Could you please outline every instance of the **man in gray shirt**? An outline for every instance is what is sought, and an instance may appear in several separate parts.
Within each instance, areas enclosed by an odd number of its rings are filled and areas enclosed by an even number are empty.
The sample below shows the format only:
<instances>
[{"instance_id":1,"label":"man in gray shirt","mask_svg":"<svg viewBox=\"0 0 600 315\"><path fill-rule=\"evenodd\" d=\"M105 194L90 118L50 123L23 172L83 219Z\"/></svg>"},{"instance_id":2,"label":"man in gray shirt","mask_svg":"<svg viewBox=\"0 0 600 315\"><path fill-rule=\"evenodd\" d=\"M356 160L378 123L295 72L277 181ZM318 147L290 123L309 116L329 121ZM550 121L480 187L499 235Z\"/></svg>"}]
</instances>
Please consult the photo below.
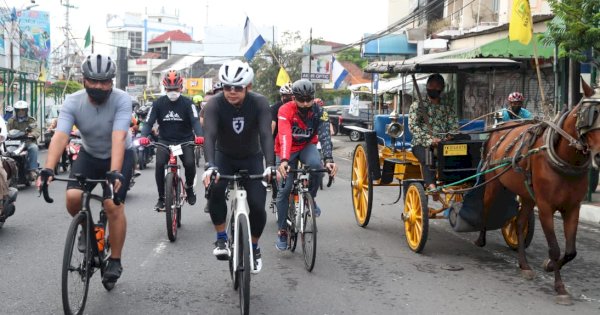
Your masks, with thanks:
<instances>
[{"instance_id":1,"label":"man in gray shirt","mask_svg":"<svg viewBox=\"0 0 600 315\"><path fill-rule=\"evenodd\" d=\"M126 232L126 220L123 203L125 199L133 167L133 152L128 134L132 112L131 99L125 92L113 88L113 80L116 70L116 64L107 55L93 54L85 59L81 67L84 79L85 90L81 90L67 97L59 114L57 127L49 147L47 160L38 180L38 187L42 181L49 182L54 175L53 170L69 140L70 131L75 124L79 130L82 140L82 148L71 169L70 177L74 178L74 174L81 174L90 179L106 179L114 185L115 199L122 201L118 206L109 196L108 188L104 187L104 205L110 228L109 239L111 246L111 256L108 260L103 276L103 283L115 283L122 273L120 260ZM82 207L82 188L78 183L68 182L66 198L67 210L74 217ZM85 242L81 236L79 243Z\"/></svg>"}]
</instances>

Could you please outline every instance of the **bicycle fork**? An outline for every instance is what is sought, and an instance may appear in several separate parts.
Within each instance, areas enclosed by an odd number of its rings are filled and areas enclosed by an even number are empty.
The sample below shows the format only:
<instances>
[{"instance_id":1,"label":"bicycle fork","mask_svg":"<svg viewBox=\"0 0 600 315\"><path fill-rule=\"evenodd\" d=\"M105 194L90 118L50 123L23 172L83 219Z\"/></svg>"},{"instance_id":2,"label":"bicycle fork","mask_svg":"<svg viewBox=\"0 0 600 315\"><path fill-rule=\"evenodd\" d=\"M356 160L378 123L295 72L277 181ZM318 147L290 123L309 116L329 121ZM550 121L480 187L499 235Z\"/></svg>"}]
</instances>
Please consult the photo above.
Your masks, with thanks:
<instances>
[{"instance_id":1,"label":"bicycle fork","mask_svg":"<svg viewBox=\"0 0 600 315\"><path fill-rule=\"evenodd\" d=\"M233 248L231 254L233 257L233 272L236 273L238 266L238 262L240 258L237 253L237 249L241 239L240 232L238 228L240 221L248 227L248 243L244 245L248 246L250 255L250 263L254 264L253 252L252 247L252 237L250 231L250 225L248 213L247 198L246 200L247 192L244 190L238 190L237 188L234 190L235 194L236 204L234 216L234 222L233 222L235 231L234 235ZM244 266L244 268L253 268L253 266Z\"/></svg>"}]
</instances>

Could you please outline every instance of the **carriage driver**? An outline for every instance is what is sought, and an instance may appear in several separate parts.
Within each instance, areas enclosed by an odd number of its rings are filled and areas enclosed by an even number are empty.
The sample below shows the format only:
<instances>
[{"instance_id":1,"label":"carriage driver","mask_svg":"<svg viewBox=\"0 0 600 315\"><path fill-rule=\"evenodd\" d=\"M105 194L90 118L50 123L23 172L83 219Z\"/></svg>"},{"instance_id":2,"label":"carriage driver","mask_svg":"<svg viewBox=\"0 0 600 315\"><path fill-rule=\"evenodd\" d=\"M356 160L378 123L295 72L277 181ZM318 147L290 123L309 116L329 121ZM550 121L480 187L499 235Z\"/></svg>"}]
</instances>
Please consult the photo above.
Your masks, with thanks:
<instances>
[{"instance_id":1,"label":"carriage driver","mask_svg":"<svg viewBox=\"0 0 600 315\"><path fill-rule=\"evenodd\" d=\"M422 100L422 103L418 100L412 103L409 110L409 128L413 135L412 142L412 151L415 156L420 162L426 189L431 190L436 189L435 180L435 173L426 166L426 152L429 147L436 147L442 139L440 137L445 133L458 129L458 117L451 105L442 103L441 96L445 86L444 78L438 73L429 76L426 86L427 94L427 98ZM435 201L439 200L439 194L436 193L432 196Z\"/></svg>"}]
</instances>

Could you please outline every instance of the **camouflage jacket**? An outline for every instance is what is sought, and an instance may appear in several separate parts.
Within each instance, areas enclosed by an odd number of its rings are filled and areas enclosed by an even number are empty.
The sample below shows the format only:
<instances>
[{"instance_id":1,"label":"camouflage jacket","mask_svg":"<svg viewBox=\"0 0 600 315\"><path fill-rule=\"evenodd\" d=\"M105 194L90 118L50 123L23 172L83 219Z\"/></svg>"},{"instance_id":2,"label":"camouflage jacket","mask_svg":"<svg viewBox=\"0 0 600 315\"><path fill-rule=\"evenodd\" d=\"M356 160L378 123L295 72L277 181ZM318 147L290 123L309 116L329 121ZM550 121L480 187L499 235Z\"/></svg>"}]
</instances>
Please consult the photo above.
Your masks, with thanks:
<instances>
[{"instance_id":1,"label":"camouflage jacket","mask_svg":"<svg viewBox=\"0 0 600 315\"><path fill-rule=\"evenodd\" d=\"M31 117L28 117L26 121L20 122L17 120L16 116L14 116L8 120L7 124L7 128L9 131L13 129L17 129L22 131L26 131L26 130L30 125L34 124L35 126L30 133L31 135L37 139L40 137L40 129L35 118Z\"/></svg>"},{"instance_id":2,"label":"camouflage jacket","mask_svg":"<svg viewBox=\"0 0 600 315\"><path fill-rule=\"evenodd\" d=\"M412 134L412 145L430 146L434 137L441 138L444 136L440 134L455 130L458 128L458 117L454 110L451 106L442 104L437 105L433 104L432 105L428 99L423 101L423 105L420 106L418 101L413 102L409 109L409 128Z\"/></svg>"}]
</instances>

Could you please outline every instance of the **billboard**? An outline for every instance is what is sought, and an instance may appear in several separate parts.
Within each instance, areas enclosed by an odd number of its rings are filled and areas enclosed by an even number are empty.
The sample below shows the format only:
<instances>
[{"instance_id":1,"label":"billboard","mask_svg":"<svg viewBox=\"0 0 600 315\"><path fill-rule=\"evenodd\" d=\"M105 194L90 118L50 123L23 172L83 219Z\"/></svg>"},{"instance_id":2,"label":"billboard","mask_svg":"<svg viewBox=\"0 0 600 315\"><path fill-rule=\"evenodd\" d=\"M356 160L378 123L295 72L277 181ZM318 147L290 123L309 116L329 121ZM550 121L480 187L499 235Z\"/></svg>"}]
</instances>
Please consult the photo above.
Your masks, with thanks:
<instances>
[{"instance_id":1,"label":"billboard","mask_svg":"<svg viewBox=\"0 0 600 315\"><path fill-rule=\"evenodd\" d=\"M308 79L314 83L329 83L331 80L332 58L331 54L313 56L310 60L309 51L309 46L305 45L303 48L303 54L305 55L302 59L302 69L301 78ZM312 45L311 50L310 48L312 54L327 52L331 52L332 48L331 46L317 45Z\"/></svg>"},{"instance_id":2,"label":"billboard","mask_svg":"<svg viewBox=\"0 0 600 315\"><path fill-rule=\"evenodd\" d=\"M47 74L49 70L50 40L50 24L48 12L42 11L35 11L30 10L17 12L17 18L16 22L20 32L19 46L20 64L19 70L31 74L31 79L38 79L45 80Z\"/></svg>"}]
</instances>

